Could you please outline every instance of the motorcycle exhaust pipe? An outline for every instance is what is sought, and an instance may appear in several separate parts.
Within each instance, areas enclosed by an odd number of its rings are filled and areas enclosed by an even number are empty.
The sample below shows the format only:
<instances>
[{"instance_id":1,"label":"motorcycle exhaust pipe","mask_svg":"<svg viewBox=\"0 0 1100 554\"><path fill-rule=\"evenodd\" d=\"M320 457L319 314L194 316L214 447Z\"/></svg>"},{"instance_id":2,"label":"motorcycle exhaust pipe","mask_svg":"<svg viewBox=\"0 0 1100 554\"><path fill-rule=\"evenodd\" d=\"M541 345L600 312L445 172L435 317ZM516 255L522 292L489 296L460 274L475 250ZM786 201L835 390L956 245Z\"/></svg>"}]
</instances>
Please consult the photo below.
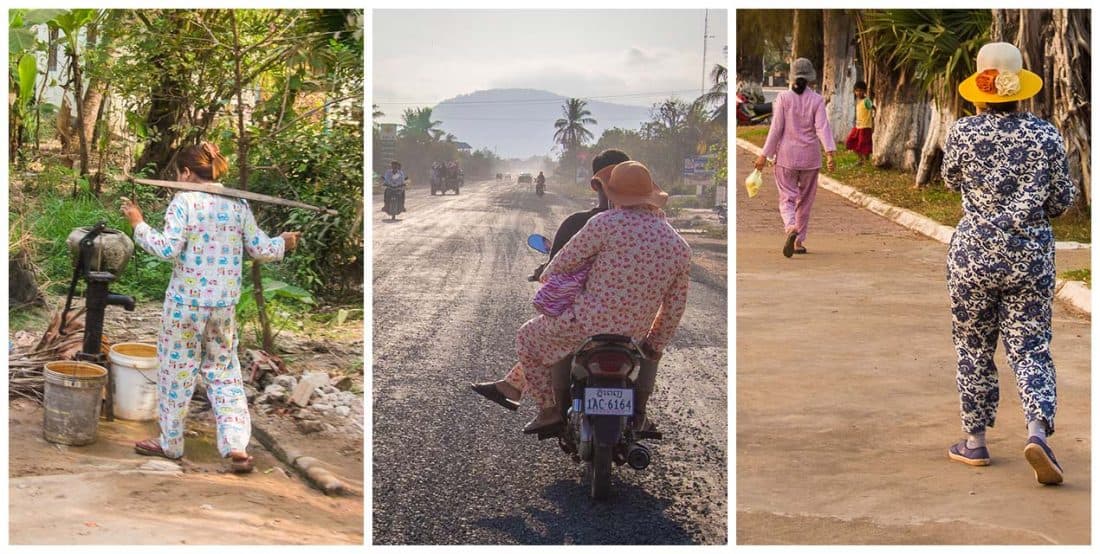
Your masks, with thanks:
<instances>
[{"instance_id":1,"label":"motorcycle exhaust pipe","mask_svg":"<svg viewBox=\"0 0 1100 554\"><path fill-rule=\"evenodd\" d=\"M645 445L641 443L633 443L628 449L626 459L628 465L635 470L642 470L648 467L651 462L651 454L649 448Z\"/></svg>"}]
</instances>

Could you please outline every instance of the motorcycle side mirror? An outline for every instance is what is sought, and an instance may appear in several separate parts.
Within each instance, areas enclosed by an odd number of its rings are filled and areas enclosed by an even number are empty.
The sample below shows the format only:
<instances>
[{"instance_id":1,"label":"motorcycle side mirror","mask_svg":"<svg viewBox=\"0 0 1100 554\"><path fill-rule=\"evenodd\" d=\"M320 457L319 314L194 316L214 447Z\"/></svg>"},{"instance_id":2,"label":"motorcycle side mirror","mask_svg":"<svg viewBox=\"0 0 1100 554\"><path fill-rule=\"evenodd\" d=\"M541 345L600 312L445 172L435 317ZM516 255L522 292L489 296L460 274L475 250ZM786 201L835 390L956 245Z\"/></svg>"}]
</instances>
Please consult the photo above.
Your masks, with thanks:
<instances>
[{"instance_id":1,"label":"motorcycle side mirror","mask_svg":"<svg viewBox=\"0 0 1100 554\"><path fill-rule=\"evenodd\" d=\"M528 246L537 251L544 254L548 254L550 252L552 245L551 241L544 236L537 234L533 234L528 237L527 242Z\"/></svg>"}]
</instances>

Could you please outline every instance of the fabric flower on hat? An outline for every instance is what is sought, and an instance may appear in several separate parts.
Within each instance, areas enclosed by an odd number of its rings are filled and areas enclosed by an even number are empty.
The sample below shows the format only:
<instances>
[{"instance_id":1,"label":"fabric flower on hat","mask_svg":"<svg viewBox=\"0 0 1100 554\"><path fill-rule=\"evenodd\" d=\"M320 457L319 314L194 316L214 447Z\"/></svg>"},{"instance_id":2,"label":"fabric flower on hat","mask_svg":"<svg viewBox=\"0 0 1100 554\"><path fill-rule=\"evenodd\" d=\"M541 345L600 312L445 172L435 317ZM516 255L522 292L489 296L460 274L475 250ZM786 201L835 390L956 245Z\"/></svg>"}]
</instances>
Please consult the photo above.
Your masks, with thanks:
<instances>
[{"instance_id":1,"label":"fabric flower on hat","mask_svg":"<svg viewBox=\"0 0 1100 554\"><path fill-rule=\"evenodd\" d=\"M997 94L996 80L999 74L998 70L990 68L983 71L975 77L975 84L980 91L990 94Z\"/></svg>"},{"instance_id":2,"label":"fabric flower on hat","mask_svg":"<svg viewBox=\"0 0 1100 554\"><path fill-rule=\"evenodd\" d=\"M996 75L995 82L996 93L1000 96L1011 96L1019 92L1020 88L1020 80L1017 74L1006 72Z\"/></svg>"}]
</instances>

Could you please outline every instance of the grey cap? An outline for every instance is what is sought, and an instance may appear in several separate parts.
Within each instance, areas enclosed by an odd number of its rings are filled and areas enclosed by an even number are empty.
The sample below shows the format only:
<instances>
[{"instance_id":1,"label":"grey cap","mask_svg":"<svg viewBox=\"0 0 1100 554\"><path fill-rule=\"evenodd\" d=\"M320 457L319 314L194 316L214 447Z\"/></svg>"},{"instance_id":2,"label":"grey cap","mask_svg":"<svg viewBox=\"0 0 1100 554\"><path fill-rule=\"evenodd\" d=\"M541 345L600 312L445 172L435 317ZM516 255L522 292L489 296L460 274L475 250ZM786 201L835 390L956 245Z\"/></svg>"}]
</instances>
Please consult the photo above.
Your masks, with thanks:
<instances>
[{"instance_id":1,"label":"grey cap","mask_svg":"<svg viewBox=\"0 0 1100 554\"><path fill-rule=\"evenodd\" d=\"M811 61L806 58L798 58L791 63L789 75L789 81L793 82L799 78L804 78L808 82L816 82L816 73Z\"/></svg>"}]
</instances>

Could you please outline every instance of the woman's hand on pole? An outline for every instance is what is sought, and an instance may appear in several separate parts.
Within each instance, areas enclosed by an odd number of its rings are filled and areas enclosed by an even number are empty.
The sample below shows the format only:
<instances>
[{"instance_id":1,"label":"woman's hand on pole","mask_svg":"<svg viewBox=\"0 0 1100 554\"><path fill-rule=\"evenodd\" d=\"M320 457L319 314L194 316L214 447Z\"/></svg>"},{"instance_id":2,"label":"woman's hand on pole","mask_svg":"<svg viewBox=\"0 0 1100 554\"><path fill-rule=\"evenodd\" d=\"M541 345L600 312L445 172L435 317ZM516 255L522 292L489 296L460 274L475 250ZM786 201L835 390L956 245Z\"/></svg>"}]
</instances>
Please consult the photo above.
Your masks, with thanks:
<instances>
[{"instance_id":1,"label":"woman's hand on pole","mask_svg":"<svg viewBox=\"0 0 1100 554\"><path fill-rule=\"evenodd\" d=\"M301 232L283 232L280 236L284 241L286 251L291 251L297 248L300 238Z\"/></svg>"},{"instance_id":2,"label":"woman's hand on pole","mask_svg":"<svg viewBox=\"0 0 1100 554\"><path fill-rule=\"evenodd\" d=\"M135 201L125 197L121 197L121 203L120 210L129 222L132 228L136 228L143 221L143 214Z\"/></svg>"},{"instance_id":3,"label":"woman's hand on pole","mask_svg":"<svg viewBox=\"0 0 1100 554\"><path fill-rule=\"evenodd\" d=\"M762 171L766 166L767 161L763 154L762 154L757 157L754 164L754 169Z\"/></svg>"}]
</instances>

